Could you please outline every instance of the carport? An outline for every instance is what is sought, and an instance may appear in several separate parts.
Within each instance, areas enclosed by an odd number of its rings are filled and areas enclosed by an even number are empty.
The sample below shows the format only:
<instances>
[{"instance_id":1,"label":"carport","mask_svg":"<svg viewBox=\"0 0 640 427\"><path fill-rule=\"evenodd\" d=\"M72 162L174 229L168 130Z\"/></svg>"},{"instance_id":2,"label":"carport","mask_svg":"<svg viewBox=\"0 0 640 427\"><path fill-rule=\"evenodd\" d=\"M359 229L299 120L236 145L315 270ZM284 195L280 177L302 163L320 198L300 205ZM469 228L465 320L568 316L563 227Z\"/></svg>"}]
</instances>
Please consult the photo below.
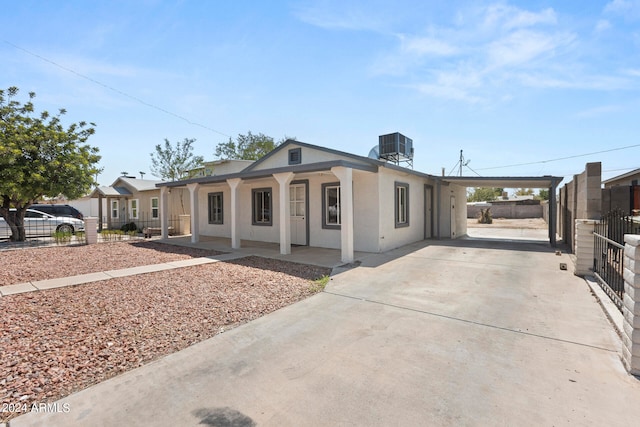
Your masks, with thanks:
<instances>
[{"instance_id":1,"label":"carport","mask_svg":"<svg viewBox=\"0 0 640 427\"><path fill-rule=\"evenodd\" d=\"M443 177L443 181L448 182L469 188L471 187L525 188L549 189L549 223L548 232L550 245L556 247L557 215L556 190L563 178L546 175L538 177L467 177L463 176L457 177L453 176Z\"/></svg>"}]
</instances>

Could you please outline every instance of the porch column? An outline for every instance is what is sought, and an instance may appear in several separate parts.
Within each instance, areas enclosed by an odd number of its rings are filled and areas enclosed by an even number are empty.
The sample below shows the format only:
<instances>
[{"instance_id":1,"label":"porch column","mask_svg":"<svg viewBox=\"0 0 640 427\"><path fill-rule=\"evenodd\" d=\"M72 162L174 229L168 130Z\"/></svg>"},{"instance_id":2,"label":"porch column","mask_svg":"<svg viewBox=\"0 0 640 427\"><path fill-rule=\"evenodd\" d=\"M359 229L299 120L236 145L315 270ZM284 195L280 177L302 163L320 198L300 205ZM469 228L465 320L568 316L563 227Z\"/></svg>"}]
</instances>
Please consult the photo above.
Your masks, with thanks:
<instances>
[{"instance_id":1,"label":"porch column","mask_svg":"<svg viewBox=\"0 0 640 427\"><path fill-rule=\"evenodd\" d=\"M353 187L353 169L341 166L331 168L332 173L340 180L340 211L341 233L341 262L350 263L354 261L354 235L353 226L354 222Z\"/></svg>"},{"instance_id":2,"label":"porch column","mask_svg":"<svg viewBox=\"0 0 640 427\"><path fill-rule=\"evenodd\" d=\"M198 191L199 193L200 184L196 183L192 183L187 185L190 195L190 209L191 215L190 219L191 229L191 243L199 243L199 198Z\"/></svg>"},{"instance_id":3,"label":"porch column","mask_svg":"<svg viewBox=\"0 0 640 427\"><path fill-rule=\"evenodd\" d=\"M239 216L238 201L238 188L242 180L239 178L235 178L231 179L227 179L227 182L230 187L231 193L231 243L232 249L241 249L241 240L239 234L239 221L238 214Z\"/></svg>"},{"instance_id":4,"label":"porch column","mask_svg":"<svg viewBox=\"0 0 640 427\"><path fill-rule=\"evenodd\" d=\"M103 198L102 194L98 194L98 232L102 232L103 228Z\"/></svg>"},{"instance_id":5,"label":"porch column","mask_svg":"<svg viewBox=\"0 0 640 427\"><path fill-rule=\"evenodd\" d=\"M161 239L168 239L168 208L169 188L165 186L160 187L160 215L161 235Z\"/></svg>"},{"instance_id":6,"label":"porch column","mask_svg":"<svg viewBox=\"0 0 640 427\"><path fill-rule=\"evenodd\" d=\"M279 210L280 254L287 255L291 253L291 240L290 209L289 196L290 190L289 186L295 174L291 172L285 172L283 173L273 174L273 176L279 184Z\"/></svg>"}]
</instances>

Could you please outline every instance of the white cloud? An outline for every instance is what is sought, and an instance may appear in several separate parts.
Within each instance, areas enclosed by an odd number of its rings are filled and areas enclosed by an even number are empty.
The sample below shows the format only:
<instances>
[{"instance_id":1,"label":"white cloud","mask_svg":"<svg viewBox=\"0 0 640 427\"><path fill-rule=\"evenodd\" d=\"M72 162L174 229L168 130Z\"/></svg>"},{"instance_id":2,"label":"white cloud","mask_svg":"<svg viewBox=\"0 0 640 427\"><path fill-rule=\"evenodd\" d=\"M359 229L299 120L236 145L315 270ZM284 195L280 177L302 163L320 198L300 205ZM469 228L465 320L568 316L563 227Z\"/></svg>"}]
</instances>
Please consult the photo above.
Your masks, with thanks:
<instances>
[{"instance_id":1,"label":"white cloud","mask_svg":"<svg viewBox=\"0 0 640 427\"><path fill-rule=\"evenodd\" d=\"M554 10L550 8L537 12L531 12L512 6L504 4L494 4L487 7L485 11L483 26L486 28L498 28L508 30L530 27L542 24L557 24L557 19L556 14Z\"/></svg>"},{"instance_id":2,"label":"white cloud","mask_svg":"<svg viewBox=\"0 0 640 427\"><path fill-rule=\"evenodd\" d=\"M599 19L596 24L595 31L599 33L607 30L611 28L611 24L608 20L604 19Z\"/></svg>"},{"instance_id":3,"label":"white cloud","mask_svg":"<svg viewBox=\"0 0 640 427\"><path fill-rule=\"evenodd\" d=\"M401 41L401 48L403 52L420 56L426 55L441 56L451 56L458 53L458 49L453 45L447 42L430 37L415 37L400 35L399 37Z\"/></svg>"},{"instance_id":4,"label":"white cloud","mask_svg":"<svg viewBox=\"0 0 640 427\"><path fill-rule=\"evenodd\" d=\"M604 12L609 13L623 13L627 11L632 10L634 6L633 2L629 0L614 0L608 3L607 3L604 9Z\"/></svg>"},{"instance_id":5,"label":"white cloud","mask_svg":"<svg viewBox=\"0 0 640 427\"><path fill-rule=\"evenodd\" d=\"M568 34L548 34L527 30L518 30L501 39L495 41L489 44L487 51L490 64L494 67L515 66L524 65L538 58L547 54L552 54L555 49L569 44L573 41L573 36Z\"/></svg>"},{"instance_id":6,"label":"white cloud","mask_svg":"<svg viewBox=\"0 0 640 427\"><path fill-rule=\"evenodd\" d=\"M444 99L456 100L457 101L462 101L473 104L483 101L480 97L470 94L469 92L462 88L450 86L444 86L436 84L431 84L425 83L423 84L414 85L413 88L426 95Z\"/></svg>"},{"instance_id":7,"label":"white cloud","mask_svg":"<svg viewBox=\"0 0 640 427\"><path fill-rule=\"evenodd\" d=\"M622 110L622 107L618 105L605 105L581 111L574 114L573 117L582 119L587 118L594 118L618 112Z\"/></svg>"}]
</instances>

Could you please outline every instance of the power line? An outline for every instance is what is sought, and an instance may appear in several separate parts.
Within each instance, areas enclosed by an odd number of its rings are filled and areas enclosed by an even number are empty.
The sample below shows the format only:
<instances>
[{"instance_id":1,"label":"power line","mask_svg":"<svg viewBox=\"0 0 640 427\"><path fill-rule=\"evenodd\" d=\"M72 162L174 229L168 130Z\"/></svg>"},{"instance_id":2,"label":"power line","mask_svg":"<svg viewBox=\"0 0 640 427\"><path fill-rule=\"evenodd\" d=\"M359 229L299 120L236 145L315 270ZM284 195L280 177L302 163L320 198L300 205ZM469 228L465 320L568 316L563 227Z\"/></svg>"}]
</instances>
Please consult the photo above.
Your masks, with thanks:
<instances>
[{"instance_id":1,"label":"power line","mask_svg":"<svg viewBox=\"0 0 640 427\"><path fill-rule=\"evenodd\" d=\"M552 159L533 162L522 163L502 166L482 168L477 169L480 170L499 169L513 167L523 166L536 164L540 164L558 161L588 156L627 149L631 148L640 147L640 144L633 145L605 150L594 152L576 155L558 158Z\"/></svg>"},{"instance_id":2,"label":"power line","mask_svg":"<svg viewBox=\"0 0 640 427\"><path fill-rule=\"evenodd\" d=\"M186 122L192 125L197 126L215 133L228 137L231 136L222 132L202 124L192 121L185 117L167 110L163 108L145 101L135 96L129 94L76 71L70 68L66 67L51 60L14 44L6 40L2 40L7 44L30 55L75 75L123 96L127 97L143 105L157 110Z\"/></svg>"}]
</instances>

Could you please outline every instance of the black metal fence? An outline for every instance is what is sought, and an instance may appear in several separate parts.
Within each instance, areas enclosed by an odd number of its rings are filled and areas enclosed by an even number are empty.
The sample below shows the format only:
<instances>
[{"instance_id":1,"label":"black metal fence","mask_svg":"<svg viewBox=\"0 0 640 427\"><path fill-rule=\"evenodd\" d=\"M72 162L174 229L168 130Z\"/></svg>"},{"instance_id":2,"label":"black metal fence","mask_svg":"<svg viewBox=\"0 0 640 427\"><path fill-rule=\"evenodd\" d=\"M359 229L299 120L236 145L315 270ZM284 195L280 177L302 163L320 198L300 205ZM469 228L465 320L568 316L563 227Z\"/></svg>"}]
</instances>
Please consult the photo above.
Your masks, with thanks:
<instances>
[{"instance_id":1,"label":"black metal fence","mask_svg":"<svg viewBox=\"0 0 640 427\"><path fill-rule=\"evenodd\" d=\"M4 219L0 216L0 251L4 250L33 247L52 246L81 245L86 244L85 230L83 221L70 218L50 218L38 217L28 212L31 217L27 216L24 221L25 241L10 241L12 231ZM98 234L98 242L104 242L140 239L160 234L160 219L144 216L139 219L123 220L113 220L107 221L107 217L103 218L102 228ZM168 222L170 235L178 234L180 230L179 216L169 216Z\"/></svg>"},{"instance_id":2,"label":"black metal fence","mask_svg":"<svg viewBox=\"0 0 640 427\"><path fill-rule=\"evenodd\" d=\"M99 230L120 230L126 232L130 232L135 231L139 233L144 233L146 229L159 229L161 226L160 218L155 217L155 218L148 214L142 214L137 218L109 218L105 216L102 219L102 226ZM172 215L168 217L169 229L174 231L175 234L180 228L180 221L178 215Z\"/></svg>"},{"instance_id":3,"label":"black metal fence","mask_svg":"<svg viewBox=\"0 0 640 427\"><path fill-rule=\"evenodd\" d=\"M601 221L594 228L594 259L593 268L594 274L602 288L621 311L624 292L624 235L638 233L640 224L636 223L623 210L613 210L602 217Z\"/></svg>"}]
</instances>

